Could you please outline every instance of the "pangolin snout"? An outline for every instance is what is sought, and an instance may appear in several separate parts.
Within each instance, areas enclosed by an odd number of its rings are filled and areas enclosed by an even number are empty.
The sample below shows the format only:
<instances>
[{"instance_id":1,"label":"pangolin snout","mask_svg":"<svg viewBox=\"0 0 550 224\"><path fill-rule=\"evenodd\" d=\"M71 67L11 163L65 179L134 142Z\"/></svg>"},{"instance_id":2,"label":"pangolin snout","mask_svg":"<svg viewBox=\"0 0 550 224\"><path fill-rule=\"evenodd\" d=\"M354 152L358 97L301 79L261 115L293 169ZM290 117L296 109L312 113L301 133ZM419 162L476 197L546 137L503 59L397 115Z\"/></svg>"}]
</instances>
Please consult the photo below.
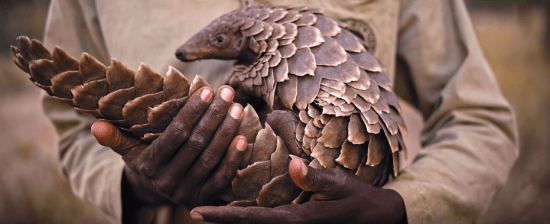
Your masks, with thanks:
<instances>
[{"instance_id":1,"label":"pangolin snout","mask_svg":"<svg viewBox=\"0 0 550 224\"><path fill-rule=\"evenodd\" d=\"M181 47L176 50L175 55L178 59L184 62L188 62L190 61L187 57L188 54L187 53L184 48L183 50L183 48L181 48Z\"/></svg>"}]
</instances>

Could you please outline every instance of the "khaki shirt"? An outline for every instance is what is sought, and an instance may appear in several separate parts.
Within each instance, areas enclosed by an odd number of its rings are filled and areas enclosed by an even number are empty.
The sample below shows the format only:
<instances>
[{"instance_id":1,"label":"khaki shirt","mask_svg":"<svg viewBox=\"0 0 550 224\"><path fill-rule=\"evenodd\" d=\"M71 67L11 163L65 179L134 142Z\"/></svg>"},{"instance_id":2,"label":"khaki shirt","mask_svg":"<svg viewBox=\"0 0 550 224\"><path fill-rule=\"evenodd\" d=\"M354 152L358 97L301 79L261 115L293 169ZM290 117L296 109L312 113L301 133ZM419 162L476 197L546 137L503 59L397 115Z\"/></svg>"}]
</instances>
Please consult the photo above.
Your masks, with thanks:
<instances>
[{"instance_id":1,"label":"khaki shirt","mask_svg":"<svg viewBox=\"0 0 550 224\"><path fill-rule=\"evenodd\" d=\"M327 15L344 20L353 19L369 26L374 38L374 54L385 67L398 95L420 111L425 122L420 139L422 149L414 158L411 165L403 169L398 177L392 180L384 187L394 189L403 197L409 223L472 222L486 210L492 198L505 182L513 163L518 155L518 144L516 122L513 110L502 94L491 70L481 51L464 3L458 0L343 0L266 0L255 2L276 5L303 5L324 8ZM219 16L245 5L244 1L234 0L221 1L213 0L192 1L188 0L157 1L149 0L136 1L126 0L52 0L45 35L45 43L50 50L57 44L77 58L85 51L109 65L109 58L115 58L136 70L140 62L150 65L156 72L165 73L170 64L189 77L199 74L215 87L219 85L232 66L232 62L208 60L184 64L174 57L174 50L191 36ZM120 222L122 213L120 188L124 162L113 151L98 144L90 132L90 126L95 119L81 114L49 97L44 97L44 107L47 115L53 122L60 136L59 151L60 165L75 194L103 211L115 222Z\"/></svg>"}]
</instances>

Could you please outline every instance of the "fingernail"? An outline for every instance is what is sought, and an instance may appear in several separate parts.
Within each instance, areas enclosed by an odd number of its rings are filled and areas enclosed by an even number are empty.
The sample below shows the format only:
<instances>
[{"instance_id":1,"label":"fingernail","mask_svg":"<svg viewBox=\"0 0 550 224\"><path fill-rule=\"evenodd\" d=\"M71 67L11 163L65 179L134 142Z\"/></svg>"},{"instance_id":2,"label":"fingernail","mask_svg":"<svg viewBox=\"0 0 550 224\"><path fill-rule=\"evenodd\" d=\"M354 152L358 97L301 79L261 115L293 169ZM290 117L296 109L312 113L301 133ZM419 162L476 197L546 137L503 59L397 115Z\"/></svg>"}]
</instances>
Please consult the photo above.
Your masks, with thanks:
<instances>
[{"instance_id":1,"label":"fingernail","mask_svg":"<svg viewBox=\"0 0 550 224\"><path fill-rule=\"evenodd\" d=\"M246 149L247 143L245 140L246 139L240 138L237 141L236 146L237 150L242 151Z\"/></svg>"},{"instance_id":2,"label":"fingernail","mask_svg":"<svg viewBox=\"0 0 550 224\"><path fill-rule=\"evenodd\" d=\"M221 93L220 93L223 100L227 102L230 102L233 98L233 90L232 92L229 88L225 87L226 88L222 88Z\"/></svg>"},{"instance_id":3,"label":"fingernail","mask_svg":"<svg viewBox=\"0 0 550 224\"><path fill-rule=\"evenodd\" d=\"M241 117L243 110L241 106L237 104L233 104L230 110L230 115L235 119L239 119Z\"/></svg>"},{"instance_id":4,"label":"fingernail","mask_svg":"<svg viewBox=\"0 0 550 224\"><path fill-rule=\"evenodd\" d=\"M200 98L201 97L202 100L206 102L210 102L211 98L213 97L213 93L210 89L206 88L201 92Z\"/></svg>"},{"instance_id":5,"label":"fingernail","mask_svg":"<svg viewBox=\"0 0 550 224\"><path fill-rule=\"evenodd\" d=\"M191 211L190 213L190 217L194 220L200 221L204 221L204 220L203 216L195 211Z\"/></svg>"}]
</instances>

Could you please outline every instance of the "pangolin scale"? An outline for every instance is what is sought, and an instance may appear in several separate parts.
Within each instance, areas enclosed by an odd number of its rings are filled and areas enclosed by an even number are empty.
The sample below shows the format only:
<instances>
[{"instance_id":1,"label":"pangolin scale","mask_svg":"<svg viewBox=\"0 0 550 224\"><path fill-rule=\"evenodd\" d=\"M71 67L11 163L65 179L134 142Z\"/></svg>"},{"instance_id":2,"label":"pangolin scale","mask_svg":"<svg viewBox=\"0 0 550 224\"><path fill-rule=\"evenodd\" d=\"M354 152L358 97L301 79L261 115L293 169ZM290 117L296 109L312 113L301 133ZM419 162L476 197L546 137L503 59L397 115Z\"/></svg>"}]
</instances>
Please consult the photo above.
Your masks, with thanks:
<instances>
[{"instance_id":1,"label":"pangolin scale","mask_svg":"<svg viewBox=\"0 0 550 224\"><path fill-rule=\"evenodd\" d=\"M323 169L339 168L362 177L376 186L382 186L390 177L398 175L398 151L406 152L403 137L407 132L397 99L381 66L354 34L346 30L345 24L323 15L323 10L297 7L250 6L229 13L218 18L179 48L179 58L185 61L213 58L238 60L233 69L225 78L227 84L263 99L269 107L284 110L295 115L296 133L275 133L268 123L262 124L258 115L252 106L247 106L238 132L248 138L247 152L232 184L219 199L235 205L254 205L270 207L307 201L307 195L294 185L288 173L288 165L292 157L300 158L314 168ZM78 61L56 46L51 54L39 41L19 36L16 47L11 47L15 64L29 75L32 82L53 97L72 106L77 110L108 121L148 142L155 140L164 130L194 92L207 84L199 75L191 83L178 71L171 66L164 78L143 63L134 71L115 59L111 59L111 65L107 67L85 52ZM294 135L297 145L284 142L280 135Z\"/></svg>"}]
</instances>

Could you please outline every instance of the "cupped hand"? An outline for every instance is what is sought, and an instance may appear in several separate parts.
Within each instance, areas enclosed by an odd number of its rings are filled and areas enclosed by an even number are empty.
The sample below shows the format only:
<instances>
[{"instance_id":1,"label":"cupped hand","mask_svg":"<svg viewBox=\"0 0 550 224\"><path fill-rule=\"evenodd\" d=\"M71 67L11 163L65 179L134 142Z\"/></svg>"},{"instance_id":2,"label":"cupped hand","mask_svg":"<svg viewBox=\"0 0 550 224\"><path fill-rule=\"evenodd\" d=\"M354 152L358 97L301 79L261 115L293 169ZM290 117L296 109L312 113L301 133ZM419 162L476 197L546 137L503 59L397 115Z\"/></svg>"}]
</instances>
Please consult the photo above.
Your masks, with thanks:
<instances>
[{"instance_id":1,"label":"cupped hand","mask_svg":"<svg viewBox=\"0 0 550 224\"><path fill-rule=\"evenodd\" d=\"M274 208L256 207L241 207L225 206L217 207L211 206L197 207L191 211L191 217L196 220L218 223L395 223L406 222L405 208L403 200L397 192L391 190L376 188L363 179L354 175L349 174L340 169L318 170L305 165L300 159L293 159L289 166L289 172L294 183L303 190L312 192L311 200L305 203L286 205Z\"/></svg>"},{"instance_id":2,"label":"cupped hand","mask_svg":"<svg viewBox=\"0 0 550 224\"><path fill-rule=\"evenodd\" d=\"M105 121L98 121L92 127L92 132L100 144L109 147L121 155L127 166L125 170L125 177L133 196L137 197L137 201L147 204L157 204L171 202L185 206L189 209L201 205L209 205L215 200L222 189L229 185L241 161L247 145L245 136L236 136L237 128L242 117L243 109L239 103L232 103L234 91L230 86L221 86L217 96L211 88L204 87L191 97L166 129L156 140L149 144L130 134L121 131L111 124Z\"/></svg>"}]
</instances>

